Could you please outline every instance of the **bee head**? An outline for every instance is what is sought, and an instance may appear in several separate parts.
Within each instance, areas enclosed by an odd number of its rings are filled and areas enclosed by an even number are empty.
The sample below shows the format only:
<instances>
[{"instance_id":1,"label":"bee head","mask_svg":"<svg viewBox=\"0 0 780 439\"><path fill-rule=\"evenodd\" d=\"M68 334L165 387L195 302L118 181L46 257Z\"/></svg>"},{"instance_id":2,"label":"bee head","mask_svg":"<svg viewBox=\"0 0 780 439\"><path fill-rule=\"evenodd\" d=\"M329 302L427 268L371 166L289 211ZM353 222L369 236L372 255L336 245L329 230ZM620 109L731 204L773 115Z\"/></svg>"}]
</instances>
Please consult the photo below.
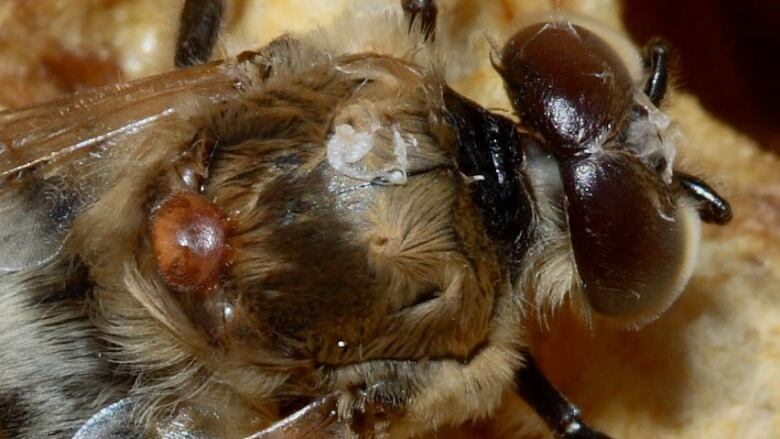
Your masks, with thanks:
<instances>
[{"instance_id":1,"label":"bee head","mask_svg":"<svg viewBox=\"0 0 780 439\"><path fill-rule=\"evenodd\" d=\"M579 25L563 21L533 24L518 31L504 46L498 69L504 80L507 92L522 124L539 140L556 165L560 180L561 205L572 249L576 276L589 308L609 320L637 325L656 317L676 299L691 275L699 240L699 220L696 214L706 221L713 219L703 212L719 209L721 224L730 218L729 205L705 184L709 196L703 198L690 191L690 184L673 171L676 131L666 115L657 108L666 88L666 47L657 44L650 52L646 80L635 80L620 55L601 37Z\"/></svg>"},{"instance_id":2,"label":"bee head","mask_svg":"<svg viewBox=\"0 0 780 439\"><path fill-rule=\"evenodd\" d=\"M692 272L699 241L699 222L694 211L684 197L630 153L619 152L577 157L560 163L569 235L582 290L591 308L602 316L623 321L640 323L657 316L673 302L685 286Z\"/></svg>"},{"instance_id":3,"label":"bee head","mask_svg":"<svg viewBox=\"0 0 780 439\"><path fill-rule=\"evenodd\" d=\"M605 41L586 29L568 22L544 22L523 28L510 39L504 47L499 68L513 106L525 125L543 137L546 141L555 146L554 150L560 157L574 154L604 139L625 124L631 107L632 99L631 92L633 84L628 70L618 55Z\"/></svg>"}]
</instances>

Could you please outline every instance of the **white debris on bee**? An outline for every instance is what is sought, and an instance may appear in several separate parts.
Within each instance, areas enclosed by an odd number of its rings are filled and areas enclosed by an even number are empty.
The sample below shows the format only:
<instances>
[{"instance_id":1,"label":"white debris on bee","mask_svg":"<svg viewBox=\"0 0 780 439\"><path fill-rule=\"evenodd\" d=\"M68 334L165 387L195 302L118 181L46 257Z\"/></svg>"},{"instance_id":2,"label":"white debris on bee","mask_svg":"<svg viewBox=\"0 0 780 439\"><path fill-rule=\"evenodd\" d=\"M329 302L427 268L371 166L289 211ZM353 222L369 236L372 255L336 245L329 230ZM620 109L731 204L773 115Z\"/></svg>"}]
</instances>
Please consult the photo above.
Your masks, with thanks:
<instances>
[{"instance_id":1,"label":"white debris on bee","mask_svg":"<svg viewBox=\"0 0 780 439\"><path fill-rule=\"evenodd\" d=\"M327 161L338 172L348 177L382 185L404 185L407 181L407 142L400 130L394 126L390 128L377 125L370 128L366 131L356 131L351 124L342 124L335 127L333 133L327 141ZM387 150L391 145L387 140L388 136L392 141L392 157ZM413 144L415 139L411 138Z\"/></svg>"},{"instance_id":2,"label":"white debris on bee","mask_svg":"<svg viewBox=\"0 0 780 439\"><path fill-rule=\"evenodd\" d=\"M398 165L398 169L392 171L391 176L391 184L405 184L407 180L407 176L406 172L407 166L407 145L399 129L393 127L393 138L394 152Z\"/></svg>"},{"instance_id":3,"label":"white debris on bee","mask_svg":"<svg viewBox=\"0 0 780 439\"><path fill-rule=\"evenodd\" d=\"M339 170L355 163L364 158L373 147L373 136L375 129L368 132L356 132L352 126L347 124L336 126L333 134L328 142L328 162L335 168ZM344 173L348 173L345 168Z\"/></svg>"},{"instance_id":4,"label":"white debris on bee","mask_svg":"<svg viewBox=\"0 0 780 439\"><path fill-rule=\"evenodd\" d=\"M681 136L678 126L674 123L669 116L654 105L644 93L636 92L634 98L635 103L640 106L647 112L646 116L635 117L629 122L626 142L628 147L642 160L652 167L659 156L665 160L665 168L659 173L667 184L671 183L673 171L673 165L676 153L676 144Z\"/></svg>"}]
</instances>

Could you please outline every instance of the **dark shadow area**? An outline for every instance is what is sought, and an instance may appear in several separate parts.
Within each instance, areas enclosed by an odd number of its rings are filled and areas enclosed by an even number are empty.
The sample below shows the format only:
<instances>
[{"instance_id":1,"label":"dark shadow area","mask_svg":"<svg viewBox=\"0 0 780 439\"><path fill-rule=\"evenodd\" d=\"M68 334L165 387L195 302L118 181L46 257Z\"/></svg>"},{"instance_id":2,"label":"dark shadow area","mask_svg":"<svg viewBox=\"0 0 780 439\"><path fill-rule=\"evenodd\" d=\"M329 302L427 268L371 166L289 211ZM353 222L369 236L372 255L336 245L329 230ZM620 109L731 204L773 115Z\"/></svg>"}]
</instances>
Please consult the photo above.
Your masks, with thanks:
<instances>
[{"instance_id":1,"label":"dark shadow area","mask_svg":"<svg viewBox=\"0 0 780 439\"><path fill-rule=\"evenodd\" d=\"M730 0L645 0L641 1L624 1L624 18L628 31L636 42L643 44L657 35L670 42L675 52L673 67L676 71L675 85L698 96L705 107L718 117L754 138L765 148L780 154L780 63L780 3L776 0L762 0L742 2Z\"/></svg>"}]
</instances>

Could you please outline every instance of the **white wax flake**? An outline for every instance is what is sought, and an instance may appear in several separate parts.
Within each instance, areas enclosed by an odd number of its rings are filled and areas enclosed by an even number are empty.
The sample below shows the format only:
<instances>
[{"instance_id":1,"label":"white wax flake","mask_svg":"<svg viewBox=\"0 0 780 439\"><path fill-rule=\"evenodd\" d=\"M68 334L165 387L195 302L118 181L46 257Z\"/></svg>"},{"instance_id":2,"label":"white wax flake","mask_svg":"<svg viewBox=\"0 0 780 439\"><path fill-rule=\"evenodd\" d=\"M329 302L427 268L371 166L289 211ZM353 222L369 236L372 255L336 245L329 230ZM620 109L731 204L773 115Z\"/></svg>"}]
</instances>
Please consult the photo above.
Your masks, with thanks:
<instances>
[{"instance_id":1,"label":"white wax flake","mask_svg":"<svg viewBox=\"0 0 780 439\"><path fill-rule=\"evenodd\" d=\"M679 129L669 116L654 106L643 92L637 92L634 99L636 103L640 105L646 110L647 116L639 118L634 117L629 123L626 142L630 149L641 159L648 161L659 155L665 157L666 167L662 174L664 181L669 184L672 178L674 161L676 153L676 145L681 135Z\"/></svg>"},{"instance_id":2,"label":"white wax flake","mask_svg":"<svg viewBox=\"0 0 780 439\"><path fill-rule=\"evenodd\" d=\"M580 430L582 426L579 422L575 421L572 421L566 428L566 432L567 434L571 434L575 433Z\"/></svg>"},{"instance_id":3,"label":"white wax flake","mask_svg":"<svg viewBox=\"0 0 780 439\"><path fill-rule=\"evenodd\" d=\"M351 125L343 124L335 127L334 132L329 139L327 143L327 159L329 164L339 172L349 177L363 180L367 179L360 166L355 166L355 164L365 157L374 147L374 131L362 132L357 132Z\"/></svg>"},{"instance_id":4,"label":"white wax flake","mask_svg":"<svg viewBox=\"0 0 780 439\"><path fill-rule=\"evenodd\" d=\"M343 124L335 127L333 133L327 142L327 161L338 172L351 178L384 185L401 185L407 183L407 143L400 131L396 127L392 127L392 136L383 136L392 138L392 154L388 150L391 145L381 135L383 130L391 130L385 127L373 127L366 131L357 131L350 124Z\"/></svg>"},{"instance_id":5,"label":"white wax flake","mask_svg":"<svg viewBox=\"0 0 780 439\"><path fill-rule=\"evenodd\" d=\"M332 151L334 160L342 159L344 163L352 164L357 162L364 158L373 147L373 130L369 132L356 132L351 125L344 124L336 127L334 135L331 139L337 139L338 143L335 145L339 148L328 149L329 159ZM341 154L336 154L337 151Z\"/></svg>"},{"instance_id":6,"label":"white wax flake","mask_svg":"<svg viewBox=\"0 0 780 439\"><path fill-rule=\"evenodd\" d=\"M407 180L406 170L407 168L407 145L399 130L394 128L393 130L394 148L394 153L396 157L398 168L391 171L391 184L405 184Z\"/></svg>"}]
</instances>

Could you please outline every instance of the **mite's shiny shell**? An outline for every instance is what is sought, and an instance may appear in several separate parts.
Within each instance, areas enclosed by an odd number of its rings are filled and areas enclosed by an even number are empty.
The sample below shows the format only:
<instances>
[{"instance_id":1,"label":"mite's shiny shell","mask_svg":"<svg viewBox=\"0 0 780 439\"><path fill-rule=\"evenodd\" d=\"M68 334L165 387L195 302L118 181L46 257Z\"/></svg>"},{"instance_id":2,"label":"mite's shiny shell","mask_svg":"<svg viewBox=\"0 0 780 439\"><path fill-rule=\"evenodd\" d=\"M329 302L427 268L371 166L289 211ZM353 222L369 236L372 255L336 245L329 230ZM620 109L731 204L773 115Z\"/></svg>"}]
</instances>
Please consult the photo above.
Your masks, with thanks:
<instances>
[{"instance_id":1,"label":"mite's shiny shell","mask_svg":"<svg viewBox=\"0 0 780 439\"><path fill-rule=\"evenodd\" d=\"M225 263L227 252L225 219L220 210L214 205L197 194L191 193L178 193L164 201L157 210L153 219L151 229L151 237L154 256L161 274L170 288L180 292L207 292L214 286Z\"/></svg>"}]
</instances>

